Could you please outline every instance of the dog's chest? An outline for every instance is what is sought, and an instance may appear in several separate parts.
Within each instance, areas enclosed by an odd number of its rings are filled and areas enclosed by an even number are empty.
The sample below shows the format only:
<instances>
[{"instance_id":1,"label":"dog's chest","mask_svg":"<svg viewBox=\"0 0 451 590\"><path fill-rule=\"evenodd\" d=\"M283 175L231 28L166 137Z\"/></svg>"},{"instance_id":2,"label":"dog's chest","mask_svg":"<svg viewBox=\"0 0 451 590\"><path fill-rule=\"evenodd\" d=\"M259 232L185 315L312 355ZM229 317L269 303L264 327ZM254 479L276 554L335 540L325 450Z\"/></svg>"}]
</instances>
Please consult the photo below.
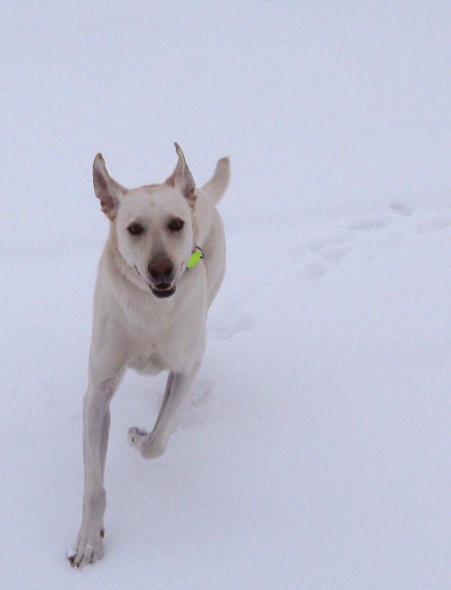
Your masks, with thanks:
<instances>
[{"instance_id":1,"label":"dog's chest","mask_svg":"<svg viewBox=\"0 0 451 590\"><path fill-rule=\"evenodd\" d=\"M179 372L187 371L202 353L205 345L205 336L204 331L198 329L188 334L183 331L178 331L177 335L164 331L155 338L155 334L147 338L143 335L132 342L130 349L129 366L141 374L154 375L164 370Z\"/></svg>"},{"instance_id":2,"label":"dog's chest","mask_svg":"<svg viewBox=\"0 0 451 590\"><path fill-rule=\"evenodd\" d=\"M165 369L165 364L159 355L155 353L150 353L149 355L136 353L131 358L129 362L129 366L141 374L150 375L155 375Z\"/></svg>"},{"instance_id":3,"label":"dog's chest","mask_svg":"<svg viewBox=\"0 0 451 590\"><path fill-rule=\"evenodd\" d=\"M163 370L182 372L189 369L192 365L202 354L205 347L205 315L202 305L193 302L188 306L184 306L183 302L169 309L164 307L158 308L136 310L132 323L133 328L129 329L130 349L129 366L141 373L154 375Z\"/></svg>"}]
</instances>

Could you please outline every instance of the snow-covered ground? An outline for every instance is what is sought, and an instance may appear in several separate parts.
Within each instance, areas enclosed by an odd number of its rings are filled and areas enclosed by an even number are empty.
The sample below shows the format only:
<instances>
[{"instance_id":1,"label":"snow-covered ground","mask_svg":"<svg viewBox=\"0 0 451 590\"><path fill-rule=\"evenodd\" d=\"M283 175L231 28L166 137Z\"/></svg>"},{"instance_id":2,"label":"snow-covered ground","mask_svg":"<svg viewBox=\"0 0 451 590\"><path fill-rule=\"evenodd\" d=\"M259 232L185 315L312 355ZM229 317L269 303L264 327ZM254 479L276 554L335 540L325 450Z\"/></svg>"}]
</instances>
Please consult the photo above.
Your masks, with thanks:
<instances>
[{"instance_id":1,"label":"snow-covered ground","mask_svg":"<svg viewBox=\"0 0 451 590\"><path fill-rule=\"evenodd\" d=\"M451 322L451 215L449 49L451 10L448 2L379 3L267 1L223 3L78 3L3 4L1 11L1 176L3 213L0 220L1 320L1 442L0 565L2 587L28 589L154 589L445 590L449 581ZM165 179L176 162L171 141L180 141L195 179L206 181L218 156L231 155L233 182L220 207L228 236L228 274L210 315L208 348L195 390L183 409L165 456L147 462L127 445L127 427L153 425L165 378L148 379L129 372L114 399L107 468L106 557L93 567L74 571L64 557L78 533L82 493L81 400L85 389L93 284L107 223L91 190L90 165L95 152L102 151L112 175L129 187Z\"/></svg>"}]
</instances>

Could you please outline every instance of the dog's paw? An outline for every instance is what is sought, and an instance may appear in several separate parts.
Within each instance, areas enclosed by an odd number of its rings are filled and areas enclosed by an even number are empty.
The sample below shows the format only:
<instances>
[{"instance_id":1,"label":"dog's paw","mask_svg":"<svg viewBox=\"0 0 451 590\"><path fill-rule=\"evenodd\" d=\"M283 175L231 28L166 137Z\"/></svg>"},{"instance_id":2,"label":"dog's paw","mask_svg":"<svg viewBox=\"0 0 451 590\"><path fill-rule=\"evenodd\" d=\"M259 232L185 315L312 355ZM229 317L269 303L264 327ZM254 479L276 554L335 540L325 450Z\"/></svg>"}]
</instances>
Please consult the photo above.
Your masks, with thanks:
<instances>
[{"instance_id":1,"label":"dog's paw","mask_svg":"<svg viewBox=\"0 0 451 590\"><path fill-rule=\"evenodd\" d=\"M102 559L104 555L104 551L102 538L104 537L104 529L99 527L92 527L90 528L82 526L78 536L77 541L72 551L67 554L67 557L71 565L74 567L82 568L86 565L93 564Z\"/></svg>"},{"instance_id":2,"label":"dog's paw","mask_svg":"<svg viewBox=\"0 0 451 590\"><path fill-rule=\"evenodd\" d=\"M157 437L154 432L149 433L143 429L132 427L128 431L128 436L130 444L140 452L143 457L148 459L160 457L165 451L167 444L161 440L161 437Z\"/></svg>"},{"instance_id":3,"label":"dog's paw","mask_svg":"<svg viewBox=\"0 0 451 590\"><path fill-rule=\"evenodd\" d=\"M135 427L130 427L128 430L128 437L130 445L135 448L140 448L144 442L148 437L148 432L143 429Z\"/></svg>"}]
</instances>

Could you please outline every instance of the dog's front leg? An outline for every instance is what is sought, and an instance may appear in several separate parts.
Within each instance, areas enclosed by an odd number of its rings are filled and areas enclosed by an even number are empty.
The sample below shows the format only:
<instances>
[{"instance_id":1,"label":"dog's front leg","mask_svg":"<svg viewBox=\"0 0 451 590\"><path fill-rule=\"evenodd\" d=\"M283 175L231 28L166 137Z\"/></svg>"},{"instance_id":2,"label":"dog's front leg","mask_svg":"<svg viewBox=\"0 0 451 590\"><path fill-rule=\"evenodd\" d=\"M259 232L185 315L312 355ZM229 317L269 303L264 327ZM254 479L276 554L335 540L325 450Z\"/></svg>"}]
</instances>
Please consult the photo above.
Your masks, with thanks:
<instances>
[{"instance_id":1,"label":"dog's front leg","mask_svg":"<svg viewBox=\"0 0 451 590\"><path fill-rule=\"evenodd\" d=\"M141 454L144 458L156 458L162 455L166 449L173 425L173 421L177 411L186 395L191 389L200 365L200 363L196 363L195 367L188 373L184 374L180 373L170 372L168 378L164 398L153 430L149 433L143 429L134 427L130 428L128 432L129 440L131 445L139 450Z\"/></svg>"},{"instance_id":2,"label":"dog's front leg","mask_svg":"<svg viewBox=\"0 0 451 590\"><path fill-rule=\"evenodd\" d=\"M99 382L91 377L87 392L84 398L83 423L83 448L85 475L82 522L74 549L69 559L73 566L82 567L87 564L94 563L103 557L103 544L102 540L104 533L103 520L106 504L106 496L103 482L110 421L110 414L109 407L110 401L119 383L122 371L113 377Z\"/></svg>"}]
</instances>

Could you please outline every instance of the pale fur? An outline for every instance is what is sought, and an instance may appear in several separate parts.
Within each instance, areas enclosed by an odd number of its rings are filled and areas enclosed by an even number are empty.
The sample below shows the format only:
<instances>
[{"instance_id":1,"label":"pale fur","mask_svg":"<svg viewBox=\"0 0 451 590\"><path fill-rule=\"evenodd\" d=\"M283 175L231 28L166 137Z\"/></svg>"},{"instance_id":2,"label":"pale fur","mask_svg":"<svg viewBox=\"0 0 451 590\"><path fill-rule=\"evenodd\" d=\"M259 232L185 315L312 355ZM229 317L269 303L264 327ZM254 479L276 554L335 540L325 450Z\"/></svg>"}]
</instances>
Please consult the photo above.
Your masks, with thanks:
<instances>
[{"instance_id":1,"label":"pale fur","mask_svg":"<svg viewBox=\"0 0 451 590\"><path fill-rule=\"evenodd\" d=\"M94 314L90 355L88 388L84 400L83 425L83 441L85 476L82 523L73 552L69 557L72 565L80 567L98 560L103 556L103 523L106 501L103 479L110 420L109 403L127 367L149 375L169 370L165 395L155 426L150 432L134 427L129 429L129 442L146 458L159 457L166 448L176 410L192 386L205 349L207 311L223 280L225 265L225 241L222 221L215 206L226 189L229 179L229 163L227 157L219 161L213 178L201 189L196 189L193 198L190 173L180 148L176 145L179 161L175 171L166 183L127 190L108 176L101 154L94 161L94 182L97 196L102 201L102 209L111 221L110 233L99 264L94 301ZM171 297L157 299L149 287L147 266L154 255L163 251L174 263L176 291ZM174 216L186 222L181 233L173 235L167 231L167 219ZM127 229L128 224L138 219L146 228L145 234L133 240ZM204 257L193 269L187 269L188 261L196 245L202 249Z\"/></svg>"}]
</instances>

